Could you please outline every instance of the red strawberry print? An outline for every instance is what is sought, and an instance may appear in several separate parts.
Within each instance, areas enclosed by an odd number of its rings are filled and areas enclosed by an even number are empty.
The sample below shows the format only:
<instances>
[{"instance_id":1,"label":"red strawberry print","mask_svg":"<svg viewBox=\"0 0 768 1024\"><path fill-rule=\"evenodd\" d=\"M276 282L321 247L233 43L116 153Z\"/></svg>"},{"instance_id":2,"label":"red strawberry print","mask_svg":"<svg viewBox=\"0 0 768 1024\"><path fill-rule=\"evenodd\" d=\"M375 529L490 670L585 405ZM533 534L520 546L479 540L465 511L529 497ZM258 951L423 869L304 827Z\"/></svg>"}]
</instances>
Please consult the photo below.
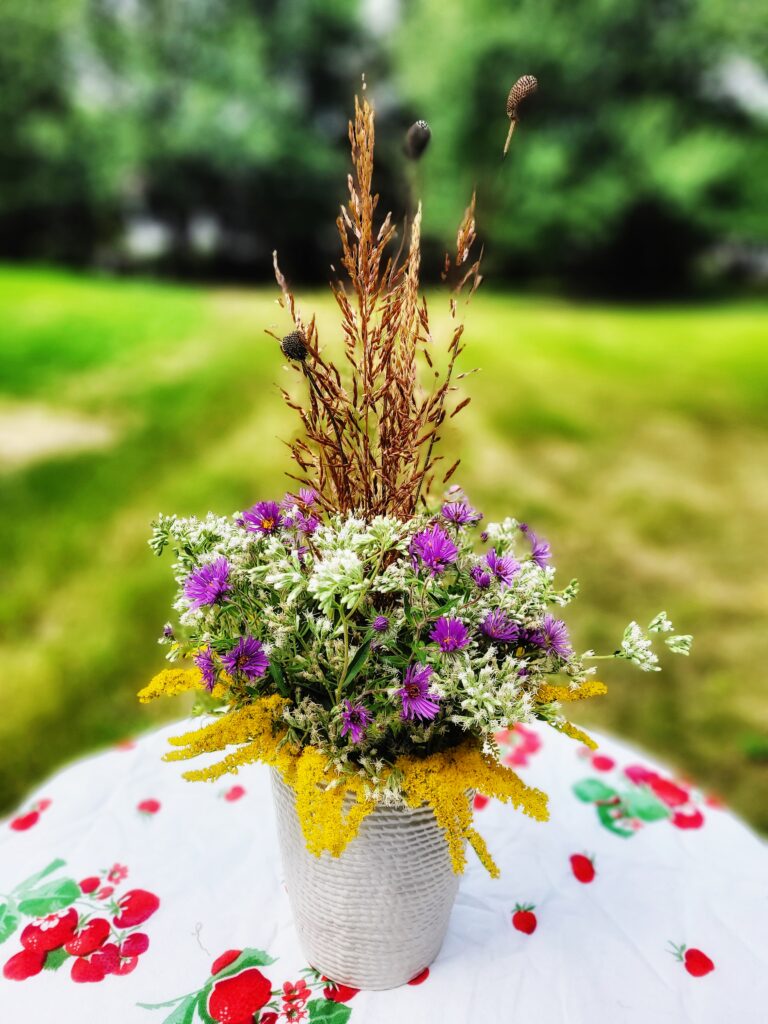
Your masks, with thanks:
<instances>
[{"instance_id":1,"label":"red strawberry print","mask_svg":"<svg viewBox=\"0 0 768 1024\"><path fill-rule=\"evenodd\" d=\"M599 771L611 771L615 766L615 761L607 755L601 755L597 754L591 757L592 766Z\"/></svg>"},{"instance_id":2,"label":"red strawberry print","mask_svg":"<svg viewBox=\"0 0 768 1024\"><path fill-rule=\"evenodd\" d=\"M90 876L80 881L79 885L81 890L84 894L89 894L95 891L100 886L100 879L96 876Z\"/></svg>"},{"instance_id":3,"label":"red strawberry print","mask_svg":"<svg viewBox=\"0 0 768 1024\"><path fill-rule=\"evenodd\" d=\"M135 969L139 961L138 955L133 957L122 958L119 964L115 969L113 973L119 976L123 976L131 973Z\"/></svg>"},{"instance_id":4,"label":"red strawberry print","mask_svg":"<svg viewBox=\"0 0 768 1024\"><path fill-rule=\"evenodd\" d=\"M708 956L699 949L693 948L685 951L684 958L685 967L689 974L695 977L701 977L711 972L714 968L714 963Z\"/></svg>"},{"instance_id":5,"label":"red strawberry print","mask_svg":"<svg viewBox=\"0 0 768 1024\"><path fill-rule=\"evenodd\" d=\"M58 912L32 922L25 927L21 934L21 944L28 950L47 952L61 947L72 938L74 932L78 922L78 912L71 907L66 910Z\"/></svg>"},{"instance_id":6,"label":"red strawberry print","mask_svg":"<svg viewBox=\"0 0 768 1024\"><path fill-rule=\"evenodd\" d=\"M39 819L40 815L36 809L25 814L12 819L9 827L15 831L25 831L33 827Z\"/></svg>"},{"instance_id":7,"label":"red strawberry print","mask_svg":"<svg viewBox=\"0 0 768 1024\"><path fill-rule=\"evenodd\" d=\"M329 984L323 989L323 993L327 999L331 1000L338 1003L343 1003L347 1002L355 996L360 989L335 983L323 975L323 980Z\"/></svg>"},{"instance_id":8,"label":"red strawberry print","mask_svg":"<svg viewBox=\"0 0 768 1024\"><path fill-rule=\"evenodd\" d=\"M211 975L214 976L231 964L241 955L242 950L237 950L233 949L223 952L213 963L211 969Z\"/></svg>"},{"instance_id":9,"label":"red strawberry print","mask_svg":"<svg viewBox=\"0 0 768 1024\"><path fill-rule=\"evenodd\" d=\"M688 791L669 780L665 779L660 776L654 774L647 779L647 784L658 798L669 807L677 807L686 804L689 800L689 795Z\"/></svg>"},{"instance_id":10,"label":"red strawberry print","mask_svg":"<svg viewBox=\"0 0 768 1024\"><path fill-rule=\"evenodd\" d=\"M244 970L235 975L221 980L215 983L209 996L207 1009L210 1017L221 1024L251 1024L254 1015L270 1000L272 984L257 968L253 967Z\"/></svg>"},{"instance_id":11,"label":"red strawberry print","mask_svg":"<svg viewBox=\"0 0 768 1024\"><path fill-rule=\"evenodd\" d=\"M246 791L241 785L233 785L224 795L224 799L230 802L234 802L240 799L245 795Z\"/></svg>"},{"instance_id":12,"label":"red strawberry print","mask_svg":"<svg viewBox=\"0 0 768 1024\"><path fill-rule=\"evenodd\" d=\"M523 905L517 904L514 912L512 916L512 923L515 929L525 934L533 934L537 926L537 919L535 914L533 913L534 905Z\"/></svg>"},{"instance_id":13,"label":"red strawberry print","mask_svg":"<svg viewBox=\"0 0 768 1024\"><path fill-rule=\"evenodd\" d=\"M113 918L114 925L119 928L132 927L143 923L154 914L160 904L159 898L153 893L140 889L134 889L122 896L118 903L121 912Z\"/></svg>"},{"instance_id":14,"label":"red strawberry print","mask_svg":"<svg viewBox=\"0 0 768 1024\"><path fill-rule=\"evenodd\" d=\"M702 814L698 809L694 809L691 813L686 813L679 811L674 814L671 819L671 824L676 827L682 829L699 829L704 823L704 818Z\"/></svg>"},{"instance_id":15,"label":"red strawberry print","mask_svg":"<svg viewBox=\"0 0 768 1024\"><path fill-rule=\"evenodd\" d=\"M78 957L73 961L70 975L73 981L79 983L89 983L102 981L106 975L101 963L94 957L92 961L82 957Z\"/></svg>"},{"instance_id":16,"label":"red strawberry print","mask_svg":"<svg viewBox=\"0 0 768 1024\"><path fill-rule=\"evenodd\" d=\"M91 963L95 965L102 971L104 975L109 974L117 973L120 963L120 953L116 944L112 942L104 945L96 952L91 957Z\"/></svg>"},{"instance_id":17,"label":"red strawberry print","mask_svg":"<svg viewBox=\"0 0 768 1024\"><path fill-rule=\"evenodd\" d=\"M43 968L46 954L43 950L23 949L8 960L4 966L3 971L4 977L10 980L23 981L38 974Z\"/></svg>"},{"instance_id":18,"label":"red strawberry print","mask_svg":"<svg viewBox=\"0 0 768 1024\"><path fill-rule=\"evenodd\" d=\"M426 981L429 976L429 967L426 967L411 979L409 980L408 984L414 986L419 985Z\"/></svg>"},{"instance_id":19,"label":"red strawberry print","mask_svg":"<svg viewBox=\"0 0 768 1024\"><path fill-rule=\"evenodd\" d=\"M95 918L89 922L64 944L65 951L73 955L81 957L88 956L102 945L110 934L111 928L109 922L103 918Z\"/></svg>"},{"instance_id":20,"label":"red strawberry print","mask_svg":"<svg viewBox=\"0 0 768 1024\"><path fill-rule=\"evenodd\" d=\"M624 768L624 773L634 784L641 784L646 782L657 774L641 765L631 765Z\"/></svg>"},{"instance_id":21,"label":"red strawberry print","mask_svg":"<svg viewBox=\"0 0 768 1024\"><path fill-rule=\"evenodd\" d=\"M103 900L109 898L114 892L114 886L105 886L100 889L96 894L96 898Z\"/></svg>"},{"instance_id":22,"label":"red strawberry print","mask_svg":"<svg viewBox=\"0 0 768 1024\"><path fill-rule=\"evenodd\" d=\"M672 947L671 951L677 960L683 963L687 972L694 977L701 977L709 973L715 969L715 965L709 956L697 948L688 948L684 945L678 946L670 942Z\"/></svg>"},{"instance_id":23,"label":"red strawberry print","mask_svg":"<svg viewBox=\"0 0 768 1024\"><path fill-rule=\"evenodd\" d=\"M42 799L35 804L29 812L18 816L10 821L10 828L15 831L25 831L33 827L38 821L41 814L51 806L51 799Z\"/></svg>"},{"instance_id":24,"label":"red strawberry print","mask_svg":"<svg viewBox=\"0 0 768 1024\"><path fill-rule=\"evenodd\" d=\"M574 877L580 882L586 884L592 882L596 874L593 862L589 857L583 854L575 854L570 857L571 866Z\"/></svg>"},{"instance_id":25,"label":"red strawberry print","mask_svg":"<svg viewBox=\"0 0 768 1024\"><path fill-rule=\"evenodd\" d=\"M270 1011L261 1015L259 1020L259 1024L277 1024L279 1015L276 1011Z\"/></svg>"},{"instance_id":26,"label":"red strawberry print","mask_svg":"<svg viewBox=\"0 0 768 1024\"><path fill-rule=\"evenodd\" d=\"M488 804L489 800L487 796L477 793L473 800L473 808L476 810L481 810Z\"/></svg>"},{"instance_id":27,"label":"red strawberry print","mask_svg":"<svg viewBox=\"0 0 768 1024\"><path fill-rule=\"evenodd\" d=\"M137 810L141 813L150 816L157 814L161 808L161 803L157 800L152 798L141 801L137 806Z\"/></svg>"},{"instance_id":28,"label":"red strawberry print","mask_svg":"<svg viewBox=\"0 0 768 1024\"><path fill-rule=\"evenodd\" d=\"M142 955L149 947L150 942L148 936L144 933L137 932L127 937L121 945L119 950L121 957L134 957Z\"/></svg>"}]
</instances>

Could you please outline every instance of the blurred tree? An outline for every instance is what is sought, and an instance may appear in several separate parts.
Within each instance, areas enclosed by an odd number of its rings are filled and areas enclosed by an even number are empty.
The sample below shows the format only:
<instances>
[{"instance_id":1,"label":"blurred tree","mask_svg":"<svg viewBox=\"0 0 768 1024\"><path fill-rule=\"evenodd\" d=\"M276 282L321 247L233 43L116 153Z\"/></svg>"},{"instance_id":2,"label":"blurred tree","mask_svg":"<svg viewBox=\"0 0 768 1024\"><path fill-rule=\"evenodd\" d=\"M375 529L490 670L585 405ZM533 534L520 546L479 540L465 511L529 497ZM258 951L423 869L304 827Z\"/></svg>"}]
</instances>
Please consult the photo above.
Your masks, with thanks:
<instances>
[{"instance_id":1,"label":"blurred tree","mask_svg":"<svg viewBox=\"0 0 768 1024\"><path fill-rule=\"evenodd\" d=\"M298 274L312 277L325 270L329 253L328 224L332 227L343 185L346 156L342 145L351 98L369 54L357 14L358 0L183 0L3 0L0 16L0 76L13 85L0 99L0 115L6 127L5 157L0 175L0 223L3 255L82 259L95 253L111 262L142 254L188 273L214 260L219 272L266 271L272 247L282 249ZM129 252L115 251L116 225L127 217Z\"/></svg>"},{"instance_id":2,"label":"blurred tree","mask_svg":"<svg viewBox=\"0 0 768 1024\"><path fill-rule=\"evenodd\" d=\"M761 68L768 56L764 9L756 0L514 0L124 0L2 0L0 7L0 116L4 129L0 179L0 257L63 260L119 267L138 263L182 274L252 277L269 275L270 252L275 246L292 277L324 278L338 250L333 225L347 166L345 126L361 71L367 70L379 111L379 182L385 205L403 213L401 138L409 114L429 120L434 138L421 164L410 170L426 200L428 257L449 239L475 180L481 188L481 227L490 244L488 271L511 280L561 281L611 292L674 292L689 286L700 254L717 243L736 252L760 252L768 233L768 141L765 134L768 82ZM501 166L506 90L519 73L537 74L542 88L526 103L512 152Z\"/></svg>"},{"instance_id":3,"label":"blurred tree","mask_svg":"<svg viewBox=\"0 0 768 1024\"><path fill-rule=\"evenodd\" d=\"M696 257L712 242L723 240L749 245L768 240L768 140L764 131L768 102L768 80L762 75L762 101L750 105L731 79L733 58L763 62L768 54L765 7L743 0L597 0L578 4L555 0L467 0L450 6L443 0L411 0L394 48L398 85L416 113L431 122L433 146L423 171L428 231L447 239L473 181L480 185L482 228L496 272L515 278L556 278L607 292L670 294L690 286ZM506 91L523 72L540 79L540 91L521 108L522 120L505 165L500 160L507 125L505 110ZM753 65L758 83L762 73L758 63Z\"/></svg>"}]
</instances>

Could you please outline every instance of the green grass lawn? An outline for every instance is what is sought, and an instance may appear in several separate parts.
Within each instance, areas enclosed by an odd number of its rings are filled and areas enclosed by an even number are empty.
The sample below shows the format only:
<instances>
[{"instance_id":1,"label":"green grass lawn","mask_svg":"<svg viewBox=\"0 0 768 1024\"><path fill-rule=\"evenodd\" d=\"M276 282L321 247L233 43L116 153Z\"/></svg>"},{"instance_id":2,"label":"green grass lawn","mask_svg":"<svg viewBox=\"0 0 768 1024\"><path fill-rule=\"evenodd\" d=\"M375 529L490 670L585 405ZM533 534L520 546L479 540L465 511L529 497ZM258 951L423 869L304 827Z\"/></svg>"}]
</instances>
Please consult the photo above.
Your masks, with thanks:
<instances>
[{"instance_id":1,"label":"green grass lawn","mask_svg":"<svg viewBox=\"0 0 768 1024\"><path fill-rule=\"evenodd\" d=\"M768 629L768 545L765 540L768 505L768 305L749 304L650 309L609 308L481 292L470 311L465 368L484 367L465 383L473 399L451 439L465 459L459 478L487 517L524 517L551 541L563 583L577 574L583 591L567 615L578 647L613 650L625 623L665 608L680 630L697 634L691 659L667 658L664 673L642 674L620 663L604 669L610 695L580 712L582 720L636 740L719 794L763 829L768 829ZM135 691L164 661L155 640L169 612L170 562L154 558L145 541L157 512L226 513L282 491L288 461L280 440L294 429L274 385L286 379L278 351L262 328L285 326L272 291L199 290L7 268L0 271L0 413L36 406L53 414L73 411L110 427L113 441L99 448L3 466L0 442L0 657L4 711L0 719L0 806L7 809L48 772L75 755L181 713L181 705L146 709L134 700ZM333 341L334 308L322 292L303 299L304 309L317 308L323 337ZM443 297L432 296L435 334L445 325Z\"/></svg>"}]
</instances>

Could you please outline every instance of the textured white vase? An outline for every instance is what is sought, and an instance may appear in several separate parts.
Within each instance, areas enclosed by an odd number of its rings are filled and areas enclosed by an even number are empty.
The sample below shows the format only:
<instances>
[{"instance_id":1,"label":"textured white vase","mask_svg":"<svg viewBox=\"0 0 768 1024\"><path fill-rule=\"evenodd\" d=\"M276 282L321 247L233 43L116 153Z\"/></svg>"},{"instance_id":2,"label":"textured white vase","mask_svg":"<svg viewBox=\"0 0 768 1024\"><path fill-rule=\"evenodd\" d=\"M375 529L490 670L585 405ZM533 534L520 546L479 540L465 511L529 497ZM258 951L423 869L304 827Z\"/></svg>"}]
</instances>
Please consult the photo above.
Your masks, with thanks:
<instances>
[{"instance_id":1,"label":"textured white vase","mask_svg":"<svg viewBox=\"0 0 768 1024\"><path fill-rule=\"evenodd\" d=\"M358 835L337 859L326 852L320 858L308 852L295 807L295 793L272 768L272 782L281 852L288 894L300 942L310 965L337 983L368 990L389 989L406 983L434 960L442 945L460 878L453 871L445 839L430 807L416 809L379 807L363 820Z\"/></svg>"}]
</instances>

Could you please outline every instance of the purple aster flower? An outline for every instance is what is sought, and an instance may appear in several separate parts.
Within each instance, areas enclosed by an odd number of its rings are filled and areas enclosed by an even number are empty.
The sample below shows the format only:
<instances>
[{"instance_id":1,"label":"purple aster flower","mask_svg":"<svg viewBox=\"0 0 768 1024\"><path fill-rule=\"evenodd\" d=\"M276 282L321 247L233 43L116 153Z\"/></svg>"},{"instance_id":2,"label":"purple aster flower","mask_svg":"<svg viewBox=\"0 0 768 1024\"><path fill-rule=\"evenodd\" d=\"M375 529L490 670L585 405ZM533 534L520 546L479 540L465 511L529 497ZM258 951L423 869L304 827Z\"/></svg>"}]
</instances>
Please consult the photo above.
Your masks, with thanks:
<instances>
[{"instance_id":1,"label":"purple aster flower","mask_svg":"<svg viewBox=\"0 0 768 1024\"><path fill-rule=\"evenodd\" d=\"M430 679L432 671L431 666L411 665L406 671L403 680L403 686L398 692L402 702L401 718L406 719L433 719L439 712L439 696L429 693Z\"/></svg>"},{"instance_id":2,"label":"purple aster flower","mask_svg":"<svg viewBox=\"0 0 768 1024\"><path fill-rule=\"evenodd\" d=\"M372 626L373 630L379 633L385 632L389 626L389 620L387 616L379 615L372 621Z\"/></svg>"},{"instance_id":3,"label":"purple aster flower","mask_svg":"<svg viewBox=\"0 0 768 1024\"><path fill-rule=\"evenodd\" d=\"M240 638L232 649L221 658L223 664L230 674L241 674L250 680L264 676L269 666L269 660L263 649L262 644L252 636L247 636Z\"/></svg>"},{"instance_id":4,"label":"purple aster flower","mask_svg":"<svg viewBox=\"0 0 768 1024\"><path fill-rule=\"evenodd\" d=\"M345 699L345 707L342 713L342 719L343 723L341 733L342 737L351 734L352 742L356 744L360 743L364 736L366 727L371 723L372 717L369 711L362 704L354 704L349 699Z\"/></svg>"},{"instance_id":5,"label":"purple aster flower","mask_svg":"<svg viewBox=\"0 0 768 1024\"><path fill-rule=\"evenodd\" d=\"M215 685L217 676L217 672L213 657L213 653L210 647L206 647L195 656L194 661L201 673L207 689L210 693Z\"/></svg>"},{"instance_id":6,"label":"purple aster flower","mask_svg":"<svg viewBox=\"0 0 768 1024\"><path fill-rule=\"evenodd\" d=\"M531 641L549 653L552 653L565 660L569 658L573 652L566 625L562 620L555 619L551 614L547 613L540 628L531 635Z\"/></svg>"},{"instance_id":7,"label":"purple aster flower","mask_svg":"<svg viewBox=\"0 0 768 1024\"><path fill-rule=\"evenodd\" d=\"M277 531L283 524L283 519L279 503L272 501L257 502L252 508L243 514L240 522L249 532L257 532L263 535L271 534Z\"/></svg>"},{"instance_id":8,"label":"purple aster flower","mask_svg":"<svg viewBox=\"0 0 768 1024\"><path fill-rule=\"evenodd\" d=\"M540 568L544 568L550 562L552 555L550 546L548 542L538 536L525 522L519 525L520 530L527 536L531 545L531 558Z\"/></svg>"},{"instance_id":9,"label":"purple aster flower","mask_svg":"<svg viewBox=\"0 0 768 1024\"><path fill-rule=\"evenodd\" d=\"M492 577L490 573L480 565L475 565L470 571L470 575L479 589L486 589L490 587Z\"/></svg>"},{"instance_id":10,"label":"purple aster flower","mask_svg":"<svg viewBox=\"0 0 768 1024\"><path fill-rule=\"evenodd\" d=\"M232 589L228 581L229 573L229 564L226 558L222 556L214 561L203 566L191 574L185 582L184 591L186 597L190 602L190 608L194 610L206 605L211 605L222 601L226 593Z\"/></svg>"},{"instance_id":11,"label":"purple aster flower","mask_svg":"<svg viewBox=\"0 0 768 1024\"><path fill-rule=\"evenodd\" d=\"M462 526L476 523L482 518L482 514L476 511L466 500L446 502L442 507L441 512L444 519L458 526Z\"/></svg>"},{"instance_id":12,"label":"purple aster flower","mask_svg":"<svg viewBox=\"0 0 768 1024\"><path fill-rule=\"evenodd\" d=\"M163 628L162 634L165 639L173 640L175 637L173 627L170 623L166 623Z\"/></svg>"},{"instance_id":13,"label":"purple aster flower","mask_svg":"<svg viewBox=\"0 0 768 1024\"><path fill-rule=\"evenodd\" d=\"M308 516L297 510L293 518L293 524L298 531L305 535L311 535L316 531L320 524L319 519L312 514Z\"/></svg>"},{"instance_id":14,"label":"purple aster flower","mask_svg":"<svg viewBox=\"0 0 768 1024\"><path fill-rule=\"evenodd\" d=\"M448 565L456 561L458 554L457 548L439 524L435 523L431 526L417 534L411 539L410 552L414 560L414 568L418 557L434 576L443 572Z\"/></svg>"},{"instance_id":15,"label":"purple aster flower","mask_svg":"<svg viewBox=\"0 0 768 1024\"><path fill-rule=\"evenodd\" d=\"M519 638L519 629L516 623L509 619L501 609L495 609L488 614L480 626L481 632L487 637L492 640L508 643L514 643Z\"/></svg>"},{"instance_id":16,"label":"purple aster flower","mask_svg":"<svg viewBox=\"0 0 768 1024\"><path fill-rule=\"evenodd\" d=\"M315 503L317 496L317 492L312 488L300 488L299 493L299 500L307 506L311 506Z\"/></svg>"},{"instance_id":17,"label":"purple aster flower","mask_svg":"<svg viewBox=\"0 0 768 1024\"><path fill-rule=\"evenodd\" d=\"M460 619L442 616L436 621L430 635L430 639L437 643L443 652L454 652L467 646L469 639L469 632Z\"/></svg>"},{"instance_id":18,"label":"purple aster flower","mask_svg":"<svg viewBox=\"0 0 768 1024\"><path fill-rule=\"evenodd\" d=\"M491 548L485 556L486 563L493 574L503 586L510 586L514 577L520 571L520 565L514 557L510 555L497 555L495 548Z\"/></svg>"}]
</instances>

